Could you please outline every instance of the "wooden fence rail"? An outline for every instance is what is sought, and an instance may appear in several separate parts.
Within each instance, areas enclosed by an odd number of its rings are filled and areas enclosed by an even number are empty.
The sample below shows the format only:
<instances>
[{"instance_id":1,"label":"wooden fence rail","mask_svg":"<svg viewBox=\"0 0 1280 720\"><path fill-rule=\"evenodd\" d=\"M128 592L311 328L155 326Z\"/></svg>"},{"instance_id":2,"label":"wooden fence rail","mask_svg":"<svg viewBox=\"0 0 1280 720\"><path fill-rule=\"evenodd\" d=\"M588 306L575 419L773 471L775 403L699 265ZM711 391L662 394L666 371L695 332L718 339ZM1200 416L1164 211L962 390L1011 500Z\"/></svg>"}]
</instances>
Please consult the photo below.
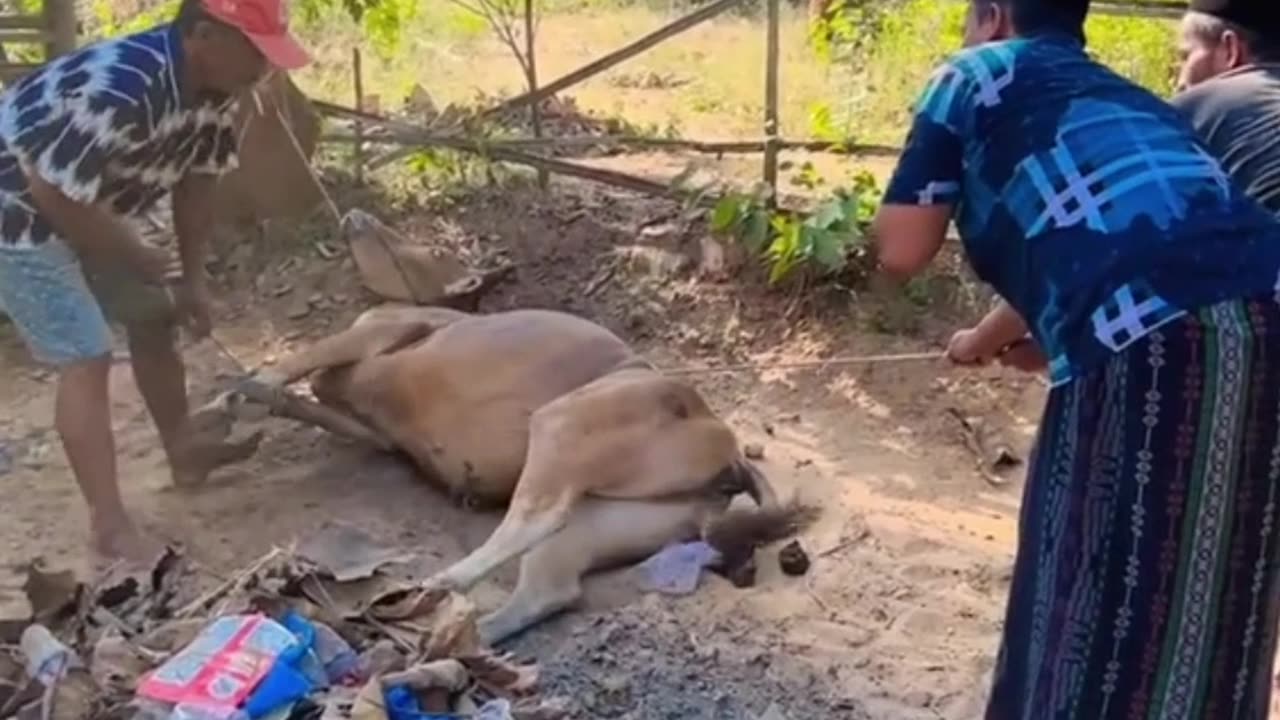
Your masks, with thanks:
<instances>
[{"instance_id":1,"label":"wooden fence rail","mask_svg":"<svg viewBox=\"0 0 1280 720\"><path fill-rule=\"evenodd\" d=\"M0 15L0 49L6 49L12 45L37 45L42 46L46 60L74 50L77 44L78 31L74 0L44 0L41 13L37 15L25 14ZM8 59L8 53L0 53L0 82L8 84L37 68L40 64L29 62L13 62Z\"/></svg>"}]
</instances>

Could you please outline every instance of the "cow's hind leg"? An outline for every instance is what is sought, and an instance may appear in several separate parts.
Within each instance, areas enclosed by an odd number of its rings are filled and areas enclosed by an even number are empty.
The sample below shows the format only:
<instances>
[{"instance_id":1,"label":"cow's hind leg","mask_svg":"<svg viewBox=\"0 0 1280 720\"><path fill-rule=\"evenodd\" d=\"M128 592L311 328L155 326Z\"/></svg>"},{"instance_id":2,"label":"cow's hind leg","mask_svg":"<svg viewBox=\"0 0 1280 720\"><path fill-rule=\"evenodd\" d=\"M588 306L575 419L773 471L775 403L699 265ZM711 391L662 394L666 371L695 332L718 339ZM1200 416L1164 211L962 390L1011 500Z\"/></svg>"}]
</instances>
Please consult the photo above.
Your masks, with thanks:
<instances>
[{"instance_id":1,"label":"cow's hind leg","mask_svg":"<svg viewBox=\"0 0 1280 720\"><path fill-rule=\"evenodd\" d=\"M516 492L500 524L479 548L428 581L427 586L448 588L459 591L466 591L507 561L523 554L564 527L574 503L579 499L576 492L568 487L546 488L550 493L521 492L523 485L517 484Z\"/></svg>"},{"instance_id":2,"label":"cow's hind leg","mask_svg":"<svg viewBox=\"0 0 1280 720\"><path fill-rule=\"evenodd\" d=\"M702 493L723 497L746 490L759 500L762 492L774 504L772 491L760 476L751 476L749 464L732 463L704 480L699 487L683 482L669 493L655 492L651 497L609 498L590 495L591 479L583 468L560 462L558 457L545 453L544 448L563 447L563 443L539 443L536 432L529 453L530 460L519 480L505 516L498 527L480 547L429 581L428 585L465 591L506 562L529 551L558 533L562 535L567 523L583 515L583 503L630 509L634 514L650 503L659 508L663 498L685 497ZM621 528L639 520L616 510L610 523L600 523L600 528L589 537L583 532L583 543L602 542L610 531L623 533ZM653 533L631 528L642 535Z\"/></svg>"},{"instance_id":3,"label":"cow's hind leg","mask_svg":"<svg viewBox=\"0 0 1280 720\"><path fill-rule=\"evenodd\" d=\"M511 596L501 608L479 620L478 628L482 641L490 645L500 642L576 604L582 595L580 579L590 569L591 555L586 547L581 545L571 546L563 542L557 542L561 534L557 535L525 555L522 560L517 585Z\"/></svg>"},{"instance_id":4,"label":"cow's hind leg","mask_svg":"<svg viewBox=\"0 0 1280 720\"><path fill-rule=\"evenodd\" d=\"M575 605L582 595L581 578L590 571L627 564L648 557L673 541L682 541L696 537L707 520L722 513L731 499L715 491L700 495L645 501L585 498L575 507L564 528L530 550L522 559L518 583L510 598L500 609L480 620L479 627L481 638L488 644L499 642Z\"/></svg>"},{"instance_id":5,"label":"cow's hind leg","mask_svg":"<svg viewBox=\"0 0 1280 720\"><path fill-rule=\"evenodd\" d=\"M712 417L689 418L692 401L702 402L690 391L680 398L664 380L650 381L642 375L640 380L627 378L581 389L536 411L530 419L530 438L525 466L518 480L507 513L494 533L475 551L427 582L431 585L464 591L506 562L520 556L564 527L574 506L585 496L632 500L645 500L704 491L715 486L723 469L739 457L732 431Z\"/></svg>"}]
</instances>

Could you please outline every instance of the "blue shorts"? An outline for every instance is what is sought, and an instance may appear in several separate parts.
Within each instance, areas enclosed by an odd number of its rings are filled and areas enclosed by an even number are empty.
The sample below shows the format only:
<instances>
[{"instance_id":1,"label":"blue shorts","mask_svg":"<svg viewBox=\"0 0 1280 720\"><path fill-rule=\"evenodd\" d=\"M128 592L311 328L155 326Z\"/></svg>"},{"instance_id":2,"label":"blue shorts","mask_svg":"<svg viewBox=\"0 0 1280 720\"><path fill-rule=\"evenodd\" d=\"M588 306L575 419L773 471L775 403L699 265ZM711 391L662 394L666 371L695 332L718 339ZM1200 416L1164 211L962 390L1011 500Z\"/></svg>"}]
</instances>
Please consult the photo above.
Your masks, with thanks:
<instances>
[{"instance_id":1,"label":"blue shorts","mask_svg":"<svg viewBox=\"0 0 1280 720\"><path fill-rule=\"evenodd\" d=\"M105 356L111 352L112 338L104 306L112 317L128 325L141 322L172 322L172 304L164 289L147 285L124 268L86 274L77 255L64 241L54 238L34 248L17 248L0 244L0 308L15 324L32 354L39 362L60 366Z\"/></svg>"}]
</instances>

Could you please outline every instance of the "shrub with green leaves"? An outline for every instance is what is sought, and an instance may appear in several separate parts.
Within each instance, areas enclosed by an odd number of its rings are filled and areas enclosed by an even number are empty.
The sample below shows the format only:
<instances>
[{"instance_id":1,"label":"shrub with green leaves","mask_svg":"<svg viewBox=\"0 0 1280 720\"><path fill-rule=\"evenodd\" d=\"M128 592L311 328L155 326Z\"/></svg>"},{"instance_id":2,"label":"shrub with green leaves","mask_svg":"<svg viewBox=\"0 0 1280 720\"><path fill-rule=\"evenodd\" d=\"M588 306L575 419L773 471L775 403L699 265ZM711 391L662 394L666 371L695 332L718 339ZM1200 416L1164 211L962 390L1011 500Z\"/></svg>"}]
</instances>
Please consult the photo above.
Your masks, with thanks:
<instances>
[{"instance_id":1,"label":"shrub with green leaves","mask_svg":"<svg viewBox=\"0 0 1280 720\"><path fill-rule=\"evenodd\" d=\"M716 204L711 216L711 227L714 232L735 238L769 267L769 283L777 285L803 266L827 275L845 270L851 260L861 258L869 249L867 229L882 196L875 180L868 172L856 174L850 186L838 188L808 215L773 209L768 201L767 188L748 193L732 193L725 196Z\"/></svg>"}]
</instances>

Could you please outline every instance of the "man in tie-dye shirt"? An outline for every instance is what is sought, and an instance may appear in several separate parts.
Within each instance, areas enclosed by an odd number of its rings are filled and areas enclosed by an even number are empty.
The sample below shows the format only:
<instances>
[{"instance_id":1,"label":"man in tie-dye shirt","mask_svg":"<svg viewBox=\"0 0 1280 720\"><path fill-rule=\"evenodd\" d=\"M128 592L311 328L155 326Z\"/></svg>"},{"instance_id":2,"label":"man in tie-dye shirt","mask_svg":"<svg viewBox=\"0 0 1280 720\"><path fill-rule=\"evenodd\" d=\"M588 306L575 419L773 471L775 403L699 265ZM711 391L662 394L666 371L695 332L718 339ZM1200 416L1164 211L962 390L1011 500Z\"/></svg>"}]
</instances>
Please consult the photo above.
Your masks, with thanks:
<instances>
[{"instance_id":1,"label":"man in tie-dye shirt","mask_svg":"<svg viewBox=\"0 0 1280 720\"><path fill-rule=\"evenodd\" d=\"M151 549L127 515L119 494L108 392L111 346L108 316L126 329L134 376L156 425L178 484L198 482L215 466L244 456L252 447L200 446L190 431L183 364L174 344L179 323L200 338L210 331L208 292L202 266L205 235L212 223L212 188L219 175L235 166L234 98L262 80L271 69L294 69L308 62L306 54L288 32L284 0L184 0L175 21L145 32L92 45L44 65L0 95L0 306L16 325L35 358L58 369L55 422L73 472L88 504L94 550L105 556L143 560ZM171 192L181 275L173 271L170 255L143 243L127 221L142 214Z\"/></svg>"}]
</instances>

